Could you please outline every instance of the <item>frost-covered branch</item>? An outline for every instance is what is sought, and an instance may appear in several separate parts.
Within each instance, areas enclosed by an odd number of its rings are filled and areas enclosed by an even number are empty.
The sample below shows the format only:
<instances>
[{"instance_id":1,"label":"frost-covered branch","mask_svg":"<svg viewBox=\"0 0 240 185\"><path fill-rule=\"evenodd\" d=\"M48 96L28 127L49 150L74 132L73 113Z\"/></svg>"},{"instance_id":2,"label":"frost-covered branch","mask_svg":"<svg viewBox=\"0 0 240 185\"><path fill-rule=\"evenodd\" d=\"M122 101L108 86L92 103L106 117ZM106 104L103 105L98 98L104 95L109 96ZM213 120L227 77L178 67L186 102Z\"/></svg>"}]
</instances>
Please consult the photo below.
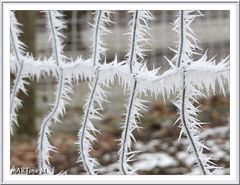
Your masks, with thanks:
<instances>
[{"instance_id":1,"label":"frost-covered branch","mask_svg":"<svg viewBox=\"0 0 240 185\"><path fill-rule=\"evenodd\" d=\"M110 16L111 11L106 11L98 10L96 12L95 21L93 25L92 24L93 29L92 46L92 58L91 56L92 63L92 67L95 69L94 74L93 81L89 83L90 92L87 99L86 103L84 107L84 116L82 121L82 125L78 135L79 139L78 143L79 145L80 156L79 161L83 162L84 169L86 170L87 174L92 175L96 173L96 167L98 164L94 158L90 156L90 150L92 149L92 145L95 140L93 133L97 131L94 127L92 121L94 119L99 119L100 114L98 111L97 104L102 110L102 103L106 98L106 92L101 88L106 85L107 85L110 80L111 82L114 77L114 73L107 77L107 83L105 80L101 80L101 71L103 66L108 64L100 64L101 57L105 56L106 49L103 42L102 36L110 31L106 28L106 24L111 23Z\"/></svg>"}]
</instances>

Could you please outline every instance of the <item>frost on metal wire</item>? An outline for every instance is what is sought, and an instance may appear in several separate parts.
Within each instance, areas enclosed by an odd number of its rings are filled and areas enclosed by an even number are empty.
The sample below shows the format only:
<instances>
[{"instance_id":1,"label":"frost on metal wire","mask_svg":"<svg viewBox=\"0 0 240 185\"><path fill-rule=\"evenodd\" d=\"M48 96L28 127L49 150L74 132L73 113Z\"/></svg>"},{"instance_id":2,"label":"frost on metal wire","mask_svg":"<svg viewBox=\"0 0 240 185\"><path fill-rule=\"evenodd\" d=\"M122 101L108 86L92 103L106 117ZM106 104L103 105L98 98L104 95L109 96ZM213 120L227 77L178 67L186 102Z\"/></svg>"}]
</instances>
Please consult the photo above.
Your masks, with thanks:
<instances>
[{"instance_id":1,"label":"frost on metal wire","mask_svg":"<svg viewBox=\"0 0 240 185\"><path fill-rule=\"evenodd\" d=\"M65 106L71 99L69 96L70 93L72 93L71 77L72 74L64 70L64 65L66 58L63 53L63 36L61 32L62 29L65 28L65 24L62 20L63 15L57 11L45 11L48 23L49 35L49 40L51 44L52 48L52 58L56 65L56 71L55 76L57 79L57 85L55 95L55 101L52 108L50 112L43 120L39 134L38 143L38 149L39 153L38 158L40 173L42 169L47 169L47 174L54 174L54 171L50 164L49 159L49 152L56 150L50 143L48 139L50 135L50 127L53 123L60 122L59 116L63 116L65 110Z\"/></svg>"},{"instance_id":2,"label":"frost on metal wire","mask_svg":"<svg viewBox=\"0 0 240 185\"><path fill-rule=\"evenodd\" d=\"M13 82L13 86L11 90L10 101L10 107L11 127L10 125L11 131L11 135L13 132L13 124L18 125L17 120L17 113L18 109L22 106L22 102L21 101L17 96L18 92L21 91L25 93L26 95L27 91L25 87L28 84L27 81L23 78L27 76L23 74L23 69L24 67L22 59L26 53L25 48L25 44L19 40L19 38L21 31L19 28L19 24L17 20L13 11L11 11L10 14L10 18L11 22L10 29L11 49L12 54L16 59L17 61L14 66L14 72L16 72L16 77L14 81Z\"/></svg>"},{"instance_id":3,"label":"frost on metal wire","mask_svg":"<svg viewBox=\"0 0 240 185\"><path fill-rule=\"evenodd\" d=\"M38 145L39 157L38 155L39 168L40 170L47 169L48 174L53 174L54 172L50 164L49 159L49 152L51 151L55 151L55 147L52 146L49 141L48 138L49 137L51 132L49 127L54 123L60 122L59 117L64 115L65 111L65 106L71 99L69 96L70 93L72 93L71 81L67 78L63 77L65 76L64 71L60 69L58 72L59 77L58 78L58 82L55 94L55 101L53 107L50 112L44 119L39 133Z\"/></svg>"},{"instance_id":4,"label":"frost on metal wire","mask_svg":"<svg viewBox=\"0 0 240 185\"><path fill-rule=\"evenodd\" d=\"M230 70L230 66L229 60L230 60L229 56L228 56L217 63L216 62L214 58L208 59L207 58L207 51L199 60L195 61L188 66L187 70L187 74L189 78L190 83L196 84L195 85L195 87L201 90L205 90L208 95L212 94L210 93L215 93L217 84L218 84L220 90L226 97L226 93L225 90L228 84L229 84Z\"/></svg>"},{"instance_id":5,"label":"frost on metal wire","mask_svg":"<svg viewBox=\"0 0 240 185\"><path fill-rule=\"evenodd\" d=\"M135 139L133 133L134 130L139 128L138 121L142 116L140 112L148 110L146 105L147 101L141 98L142 95L147 93L149 89L148 89L152 81L153 81L157 78L156 74L158 73L158 69L153 70L149 71L146 64L135 63L134 68L138 68L138 74L133 75L132 77L128 79L128 86L127 93L128 95L127 104L124 105L127 111L125 115L125 120L122 124L122 128L123 130L122 135L120 140L119 159L119 165L120 173L126 175L130 175L135 174L137 169L133 169L128 163L134 160L134 156L139 152L137 151L132 151L131 146L132 148L132 142L135 142ZM121 84L124 86L123 79L119 79ZM127 75L131 75L133 74L125 74Z\"/></svg>"},{"instance_id":6,"label":"frost on metal wire","mask_svg":"<svg viewBox=\"0 0 240 185\"><path fill-rule=\"evenodd\" d=\"M95 12L95 20L92 25L92 47L91 45L92 52L91 59L92 63L92 67L94 70L94 74L92 80L88 83L90 91L86 99L86 102L84 106L84 113L83 118L81 122L81 128L79 131L78 136L79 138L77 143L79 146L79 150L80 154L79 161L81 161L87 173L88 174L92 175L97 173L97 169L98 163L90 154L91 148L92 150L92 145L95 140L95 133L99 131L94 127L92 120L96 119L100 119L101 117L99 110L103 109L102 104L107 98L106 93L103 89L104 86L109 85L109 83L113 82L115 74L113 70L109 69L114 65L118 65L116 61L111 64L101 63L102 59L105 55L106 48L105 48L102 36L107 33L110 33L106 26L106 25L111 23L110 17L111 13L110 11L105 11L99 10ZM108 72L106 71L111 70Z\"/></svg>"},{"instance_id":7,"label":"frost on metal wire","mask_svg":"<svg viewBox=\"0 0 240 185\"><path fill-rule=\"evenodd\" d=\"M34 79L38 80L42 77L45 77L54 74L55 69L53 64L51 60L46 58L42 60L34 58L31 54L27 53L25 44L19 39L21 31L19 28L20 25L17 20L15 16L15 12L11 10L10 15L10 31L11 47L10 70L12 74L15 74L15 79L13 82L13 86L11 90L10 102L11 126L11 135L13 132L13 126L14 124L18 125L17 120L17 113L18 109L22 106L22 102L17 96L20 91L21 91L27 94L26 86L28 83L25 79Z\"/></svg>"},{"instance_id":8,"label":"frost on metal wire","mask_svg":"<svg viewBox=\"0 0 240 185\"><path fill-rule=\"evenodd\" d=\"M207 156L203 152L206 147L199 137L202 125L197 118L199 111L196 106L197 100L200 96L204 96L203 91L209 94L215 92L216 84L225 95L225 81L229 81L229 56L218 63L215 62L214 58L208 59L206 51L202 56L198 51L199 49L197 38L191 28L191 24L195 18L203 15L198 11L178 11L173 30L176 31L178 37L176 49L170 49L176 53L172 60L166 59L171 68L159 76L159 69L148 70L144 57L145 45L148 41L146 35L149 35L149 27L148 22L154 18L149 11L129 11L133 16L130 22L129 43L129 48L126 56L126 60L122 62L118 62L116 56L113 62L107 64L105 53L106 49L103 39L103 35L111 32L107 29L106 24L112 23L110 19L111 11L96 11L95 21L92 25L92 54L90 59L84 60L80 57L75 60L69 59L63 54L64 37L60 31L66 26L62 19L63 15L57 11L45 11L48 23L49 37L52 50L52 56L47 59L39 60L26 53L24 44L19 39L19 24L16 19L13 12L11 12L11 73L16 75L11 92L11 128L14 123L17 124L17 111L21 104L21 100L17 98L18 91L22 91L26 93L25 87L26 83L25 79L38 79L51 76L57 78L57 84L55 94L55 99L51 111L43 120L39 134L38 143L38 158L40 173L43 169L47 169L47 174L54 174L54 171L50 163L49 158L50 151L55 150L48 139L51 132L50 127L56 122L60 122L60 117L65 113L65 106L70 100L69 94L72 92L72 83L77 83L81 80L89 80L89 87L90 91L87 97L84 107L84 113L81 128L78 135L78 141L80 156L79 160L83 163L84 168L88 174L97 174L98 163L90 154L95 137L94 134L99 131L93 125L93 119L101 119L101 115L99 110L103 109L102 103L107 100L107 92L102 88L113 84L116 75L120 83L128 95L125 120L122 127L123 131L120 142L119 157L119 166L121 174L134 174L137 169L133 169L129 164L137 153L131 149L132 143L134 140L133 131L138 128L138 120L141 116L140 111L146 110L145 101L141 99L141 95L149 92L156 97L160 95L168 98L171 93L178 95L174 103L178 109L179 117L175 123L179 123L181 130L180 136L184 135L188 138L189 145L188 149L191 154L195 156L196 162L204 174L213 174L218 169L212 161L212 157ZM196 55L201 56L198 60L194 59Z\"/></svg>"},{"instance_id":9,"label":"frost on metal wire","mask_svg":"<svg viewBox=\"0 0 240 185\"><path fill-rule=\"evenodd\" d=\"M177 33L178 37L177 46L176 50L172 49L176 54L171 61L168 61L174 69L180 71L181 77L176 79L180 85L177 89L178 95L174 103L178 109L179 118L177 119L176 123L178 122L181 129L180 136L184 135L187 137L189 145L188 150L193 155L195 156L195 161L204 175L213 174L218 167L213 163L212 158L203 153L204 148L205 149L209 150L199 138L199 134L203 125L197 118L199 111L197 107L194 104L198 103L197 98L204 95L200 92L204 87L208 94L212 91L215 91L216 80L220 86L221 90L225 93L223 84L224 80L228 79L228 75L229 61L228 57L217 64L215 63L214 59L207 59L207 51L199 60L195 60L194 55L202 55L196 50L200 49L197 43L198 41L190 26L194 19L198 16L202 16L201 12L197 11L181 11L183 10L177 12L177 17L175 21L173 30Z\"/></svg>"},{"instance_id":10,"label":"frost on metal wire","mask_svg":"<svg viewBox=\"0 0 240 185\"><path fill-rule=\"evenodd\" d=\"M103 35L111 33L111 31L106 26L112 23L111 18L112 11L108 11L98 10L97 12L96 10L95 20L93 24L90 24L92 28L92 39L91 37L92 43L91 48L92 52L92 56L93 64L96 68L99 64L99 61L101 61L101 57L105 57L106 48L103 39Z\"/></svg>"},{"instance_id":11,"label":"frost on metal wire","mask_svg":"<svg viewBox=\"0 0 240 185\"><path fill-rule=\"evenodd\" d=\"M135 11L130 11L133 16L129 23L132 30L127 34L130 36L129 47L127 55L126 65L121 68L123 72L119 71L118 75L120 82L123 85L124 89L127 87L128 93L128 102L125 106L127 110L125 120L122 127L123 131L120 141L119 157L120 169L120 173L125 175L130 174L134 174L135 170L128 164L133 158L135 153L137 152L131 151L132 141L135 141L132 131L138 128L137 121L141 115L139 112L141 110L146 110L146 106L144 105L144 101L140 99L141 93L146 92L145 85L141 80L141 76L144 77L148 77L148 75L155 74L157 74L153 72L148 70L146 64L143 63L144 58L145 44L148 43L147 34L149 37L149 27L148 22L154 18L149 11L141 11L137 10ZM151 76L155 78L155 75Z\"/></svg>"},{"instance_id":12,"label":"frost on metal wire","mask_svg":"<svg viewBox=\"0 0 240 185\"><path fill-rule=\"evenodd\" d=\"M130 40L129 41L129 48L126 56L127 58L127 62L130 67L129 66L130 73L137 73L139 69L133 67L135 63L138 62L142 63L144 59L145 54L143 53L146 51L145 46L147 42L149 45L149 40L147 36L150 36L150 28L148 22L152 20L153 20L153 16L150 11L140 11L136 10L138 11L129 11L133 16L133 17L129 22L129 24L131 28L131 31L126 35L129 35Z\"/></svg>"},{"instance_id":13,"label":"frost on metal wire","mask_svg":"<svg viewBox=\"0 0 240 185\"><path fill-rule=\"evenodd\" d=\"M59 12L59 11L52 10L50 11L45 11L47 20L47 26L49 34L49 40L51 45L52 51L52 56L54 59L57 65L59 65L64 62L62 61L65 59L67 59L67 57L63 55L64 41L65 40L63 40L65 36L61 33L62 30L66 28L66 23L62 20L64 15Z\"/></svg>"}]
</instances>

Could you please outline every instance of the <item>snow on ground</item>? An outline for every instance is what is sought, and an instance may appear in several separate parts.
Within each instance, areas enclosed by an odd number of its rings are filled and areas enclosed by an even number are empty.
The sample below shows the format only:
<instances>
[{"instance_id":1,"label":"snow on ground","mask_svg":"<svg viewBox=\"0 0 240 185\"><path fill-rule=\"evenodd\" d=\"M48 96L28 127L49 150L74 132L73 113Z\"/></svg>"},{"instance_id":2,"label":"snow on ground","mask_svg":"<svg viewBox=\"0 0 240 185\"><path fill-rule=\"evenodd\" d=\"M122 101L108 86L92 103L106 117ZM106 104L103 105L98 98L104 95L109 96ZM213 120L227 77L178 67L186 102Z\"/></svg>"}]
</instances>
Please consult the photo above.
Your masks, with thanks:
<instances>
[{"instance_id":1,"label":"snow on ground","mask_svg":"<svg viewBox=\"0 0 240 185\"><path fill-rule=\"evenodd\" d=\"M173 166L177 166L178 164L178 162L172 157L168 155L170 154L162 153L146 153L142 154L137 157L138 161L134 163L133 167L139 170L151 170L155 168L156 167L165 168L163 167Z\"/></svg>"},{"instance_id":2,"label":"snow on ground","mask_svg":"<svg viewBox=\"0 0 240 185\"><path fill-rule=\"evenodd\" d=\"M142 141L137 141L134 146L134 150L140 151L140 153L135 157L135 161L130 164L136 169L138 169L138 174L180 174L197 175L201 175L201 171L198 169L194 163L195 159L193 155L189 155L189 154L186 150L186 141L184 138L180 141L176 140L164 140L165 142L160 138L158 139L153 139L146 143ZM207 128L202 132L201 137L206 139L205 143L210 149L208 155L213 154L213 156L216 160L217 166L224 167L219 170L217 174L222 175L229 174L229 139L225 139L229 137L229 127L216 127L214 128ZM102 168L101 167L100 174L117 174L118 164L116 162Z\"/></svg>"}]
</instances>

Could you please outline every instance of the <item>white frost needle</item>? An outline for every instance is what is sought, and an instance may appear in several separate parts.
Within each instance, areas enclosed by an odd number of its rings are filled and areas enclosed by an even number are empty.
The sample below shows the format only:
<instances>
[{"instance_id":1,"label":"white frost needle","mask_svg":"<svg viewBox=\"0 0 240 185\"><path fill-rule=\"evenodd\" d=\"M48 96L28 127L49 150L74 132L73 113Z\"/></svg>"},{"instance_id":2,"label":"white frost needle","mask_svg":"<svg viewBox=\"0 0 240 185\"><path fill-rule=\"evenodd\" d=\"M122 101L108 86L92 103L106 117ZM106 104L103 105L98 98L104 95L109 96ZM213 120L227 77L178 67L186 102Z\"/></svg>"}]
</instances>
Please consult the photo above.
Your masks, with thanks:
<instances>
[{"instance_id":1,"label":"white frost needle","mask_svg":"<svg viewBox=\"0 0 240 185\"><path fill-rule=\"evenodd\" d=\"M31 80L35 78L38 80L42 77L49 76L55 73L56 68L54 66L51 59L46 59L42 60L36 59L31 55L26 52L26 47L23 42L19 40L20 33L23 32L19 28L20 25L16 19L14 11L10 11L10 22L11 24L10 29L11 51L11 63L10 68L12 74L16 74L13 82L13 86L11 90L10 103L11 133L13 133L13 124L18 125L17 118L17 113L18 109L22 106L22 102L17 96L20 91L21 91L27 94L26 85L28 85L27 78Z\"/></svg>"},{"instance_id":2,"label":"white frost needle","mask_svg":"<svg viewBox=\"0 0 240 185\"><path fill-rule=\"evenodd\" d=\"M111 11L106 11L98 10L96 12L95 21L93 25L92 24L93 29L92 44L92 55L91 59L92 61L92 65L95 69L95 74L93 78L93 81L89 83L89 87L90 91L89 95L88 95L86 103L84 107L84 114L81 128L78 135L79 139L77 143L79 146L80 156L79 161L83 162L84 169L86 170L87 174L92 175L97 173L96 168L98 164L96 160L90 154L91 148L92 150L92 145L95 140L95 136L93 134L97 131L94 127L92 121L94 119L100 119L101 115L98 110L97 105L102 109L102 103L106 98L106 92L101 88L104 86L113 81L114 75L107 76L105 80L100 74L107 75L101 72L102 68L108 64L100 64L101 58L105 56L106 47L105 49L104 44L102 37L103 35L110 32L105 25L111 23L110 17Z\"/></svg>"}]
</instances>

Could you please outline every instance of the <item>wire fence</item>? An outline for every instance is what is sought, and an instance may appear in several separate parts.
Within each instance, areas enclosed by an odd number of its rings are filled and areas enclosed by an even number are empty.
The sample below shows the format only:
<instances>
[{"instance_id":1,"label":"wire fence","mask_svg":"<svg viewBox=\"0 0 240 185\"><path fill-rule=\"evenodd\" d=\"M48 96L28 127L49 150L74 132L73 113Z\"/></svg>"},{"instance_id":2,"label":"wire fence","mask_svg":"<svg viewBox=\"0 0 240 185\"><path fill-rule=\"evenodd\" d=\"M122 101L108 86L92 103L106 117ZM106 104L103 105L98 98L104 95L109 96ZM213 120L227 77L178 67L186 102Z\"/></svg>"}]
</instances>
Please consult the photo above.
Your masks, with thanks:
<instances>
[{"instance_id":1,"label":"wire fence","mask_svg":"<svg viewBox=\"0 0 240 185\"><path fill-rule=\"evenodd\" d=\"M215 56L217 62L224 58L229 54L230 24L230 17L229 11L212 10L210 11L201 11L205 16L197 18L194 23L193 21L192 27L201 42L199 44L202 49L202 53L206 50L208 50L208 56L211 57ZM150 43L147 49L145 59L147 62L149 68L161 66L162 70L169 67L164 57L172 58L174 54L168 47L174 47L176 38L175 32L171 31L176 11L168 10L159 10L157 11L151 11L155 19L150 24L152 37L150 39ZM74 59L81 55L86 59L90 57L91 33L91 24L93 23L94 11L62 11L68 24L64 32L66 39L65 54ZM107 49L107 61L112 61L116 54L119 60L124 60L128 46L128 37L125 33L129 32L129 28L128 23L131 17L127 11L114 11L112 18L113 24L108 25L108 27L112 32L104 37ZM41 12L37 12L36 31L36 51L37 57L44 56L49 56L51 53L51 49L45 45L48 41L48 35L45 24L46 22L45 18ZM54 97L52 93L53 88L52 84L56 82L52 79L43 79L37 88L38 88L37 105L40 105L39 109L43 111L46 103L50 103ZM120 102L124 100L119 89L115 89L116 94L111 94ZM77 96L75 97L76 106L82 105L84 103L83 98ZM80 88L76 89L77 94L85 93L84 83ZM112 109L118 112L119 110Z\"/></svg>"},{"instance_id":2,"label":"wire fence","mask_svg":"<svg viewBox=\"0 0 240 185\"><path fill-rule=\"evenodd\" d=\"M173 56L173 52L169 52L168 47L172 47L175 45L174 41L179 34L175 34L171 31L172 25L168 23L175 19L174 18L175 11L152 11L156 18L150 25L151 29L150 47L146 47L145 49L149 49L145 59L150 69L160 66L164 66L166 60L164 56L170 58ZM207 45L208 46L210 55L214 52L214 47L219 58L225 58L229 51L229 20L225 17L228 12L223 11L215 13L203 12L212 19L206 20L202 18L193 25L194 30L202 42L203 51ZM93 21L93 11L64 11L63 13L68 21L67 30L62 34L66 36L66 44L65 51L68 56L74 59L78 56L82 55L85 60L89 58L91 39L90 25ZM104 37L104 40L108 49L106 61L110 61L113 60L114 56L118 55L118 62L124 59L127 51L128 43L128 38L125 33L129 32L129 28L128 23L130 19L128 15L127 11L116 11L112 19L115 24L109 24L108 28L113 32ZM223 71L217 69L223 67L227 71L224 66L228 65L223 62L216 66L210 62L202 63L195 63L196 67L185 71L184 66L182 72L184 76L183 80L185 85L185 73L189 72L196 77L196 83L205 84L206 88L212 85L207 85L215 82L215 77L208 73L216 73L216 76ZM47 32L44 28L45 26L42 20L42 15L40 12L38 22L38 30L36 44L38 57L42 55L46 56L50 56L50 49L46 46L45 42L47 42ZM43 99L52 95L53 89L52 83L57 83L50 78L46 78L48 79L41 82L43 83L39 83L36 92L39 94L43 93ZM80 104L77 86L75 86L74 92L75 96L72 102L77 102L78 106L82 107L82 102ZM202 70L206 75L199 74L197 76L194 72L203 69L201 68L204 64L209 71ZM144 82L141 90L153 88L148 83L144 84ZM190 87L194 89L196 84L187 77ZM41 108L47 110L46 103L53 101L46 98L46 100ZM179 84L180 76L174 76L175 80L169 81ZM199 81L198 76L209 78L209 81ZM123 93L119 92L117 93L109 93L109 100L113 94L115 96ZM141 80L136 80L137 76L132 78L135 80L134 84L138 83L142 83ZM221 33L216 34L216 29L218 29L221 28ZM128 76L127 79L133 77L127 72L125 76ZM216 16L221 18L221 21L215 21ZM190 51L191 42L186 48ZM81 83L81 90L85 90L84 86ZM163 84L158 84L156 88L162 87ZM135 87L134 85L132 98L133 96L134 99ZM42 87L50 89L44 89L38 88L43 84L44 84ZM193 103L190 99L187 104L189 105ZM185 87L183 84L183 94L185 94ZM185 106L184 97L181 104ZM37 106L41 107L41 103L37 102ZM150 78L144 73L146 75L147 83ZM62 75L66 73L61 72L62 68L59 73ZM207 28L209 24L211 24L211 28ZM84 100L85 96L82 96L82 100ZM75 107L72 103L71 108ZM123 68L122 71L128 71ZM176 74L180 73L176 70ZM210 87L207 91L211 91ZM188 95L195 97L194 93L193 95ZM209 46L214 46L213 49ZM183 18L180 20L183 22ZM166 86L170 86L168 83ZM221 81L218 77L219 82Z\"/></svg>"}]
</instances>

